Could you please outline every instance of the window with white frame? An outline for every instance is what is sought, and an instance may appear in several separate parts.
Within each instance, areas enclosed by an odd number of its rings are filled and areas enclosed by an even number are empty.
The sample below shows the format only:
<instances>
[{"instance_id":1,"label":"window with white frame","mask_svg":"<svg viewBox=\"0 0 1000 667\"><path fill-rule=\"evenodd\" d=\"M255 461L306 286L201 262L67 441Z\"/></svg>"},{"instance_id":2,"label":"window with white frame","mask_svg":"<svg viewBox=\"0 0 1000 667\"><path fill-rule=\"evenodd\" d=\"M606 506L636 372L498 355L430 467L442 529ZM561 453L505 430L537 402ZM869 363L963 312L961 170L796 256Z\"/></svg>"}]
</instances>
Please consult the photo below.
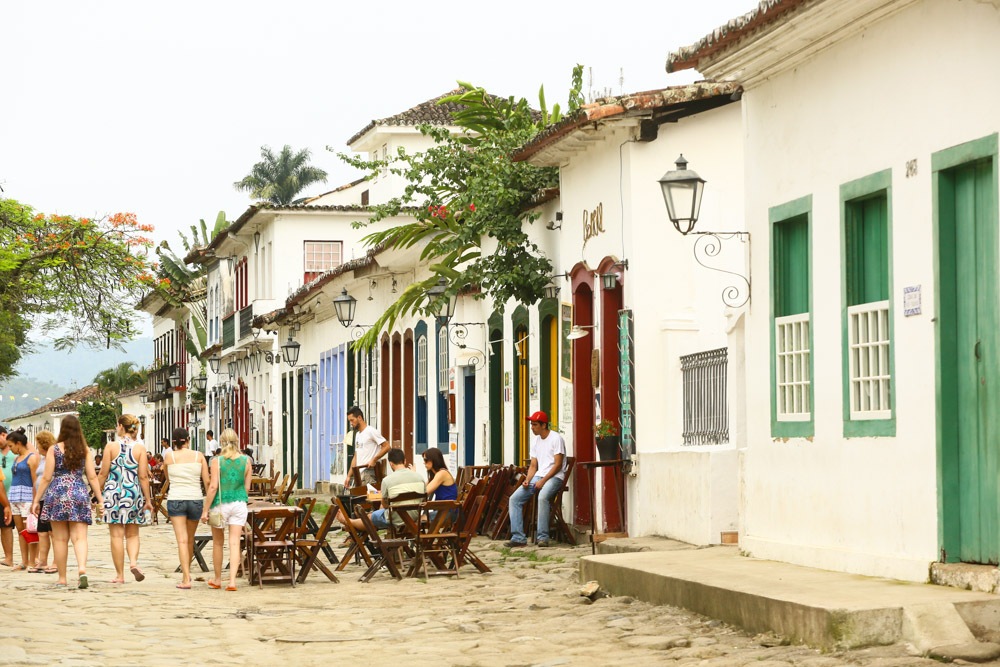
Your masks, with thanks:
<instances>
[{"instance_id":1,"label":"window with white frame","mask_svg":"<svg viewBox=\"0 0 1000 667\"><path fill-rule=\"evenodd\" d=\"M372 350L369 356L370 360L369 372L368 401L368 422L378 424L378 386L380 355L377 350Z\"/></svg>"},{"instance_id":2,"label":"window with white frame","mask_svg":"<svg viewBox=\"0 0 1000 667\"><path fill-rule=\"evenodd\" d=\"M359 350L357 354L358 378L358 384L356 390L355 404L359 406L364 410L367 408L368 377L368 368L367 353L363 350Z\"/></svg>"},{"instance_id":3,"label":"window with white frame","mask_svg":"<svg viewBox=\"0 0 1000 667\"><path fill-rule=\"evenodd\" d=\"M773 235L774 268L773 301L774 305L775 417L778 422L807 422L812 420L811 373L811 320L809 290L809 240L808 215L800 214L774 224Z\"/></svg>"},{"instance_id":4,"label":"window with white frame","mask_svg":"<svg viewBox=\"0 0 1000 667\"><path fill-rule=\"evenodd\" d=\"M443 393L448 391L449 360L448 347L447 326L441 326L438 331L438 391Z\"/></svg>"},{"instance_id":5,"label":"window with white frame","mask_svg":"<svg viewBox=\"0 0 1000 667\"><path fill-rule=\"evenodd\" d=\"M303 265L304 275L304 282L309 282L324 272L340 266L342 262L342 241L304 241L304 261Z\"/></svg>"},{"instance_id":6,"label":"window with white frame","mask_svg":"<svg viewBox=\"0 0 1000 667\"><path fill-rule=\"evenodd\" d=\"M888 419L892 416L891 393L889 279L888 255L887 193L882 191L863 198L845 202L845 267L848 328L847 348L849 381L848 394L851 420L869 420Z\"/></svg>"},{"instance_id":7,"label":"window with white frame","mask_svg":"<svg viewBox=\"0 0 1000 667\"><path fill-rule=\"evenodd\" d=\"M417 341L417 363L416 384L417 382L416 392L418 396L423 397L427 396L427 336L421 335Z\"/></svg>"}]
</instances>

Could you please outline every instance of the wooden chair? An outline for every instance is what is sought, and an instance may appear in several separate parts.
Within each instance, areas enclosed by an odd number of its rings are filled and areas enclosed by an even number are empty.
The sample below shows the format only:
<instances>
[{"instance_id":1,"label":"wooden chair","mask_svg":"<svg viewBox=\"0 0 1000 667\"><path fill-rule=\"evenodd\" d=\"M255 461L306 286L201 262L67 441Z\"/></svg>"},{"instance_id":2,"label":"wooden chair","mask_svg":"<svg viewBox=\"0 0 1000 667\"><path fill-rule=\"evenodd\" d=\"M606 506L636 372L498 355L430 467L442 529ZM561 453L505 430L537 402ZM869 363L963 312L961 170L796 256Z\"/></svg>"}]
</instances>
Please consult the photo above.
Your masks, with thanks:
<instances>
[{"instance_id":1,"label":"wooden chair","mask_svg":"<svg viewBox=\"0 0 1000 667\"><path fill-rule=\"evenodd\" d=\"M248 544L249 582L263 587L263 583L288 583L295 587L295 533L299 509L292 507L270 507L253 511L250 521L252 535ZM267 529L270 525L275 529L272 536Z\"/></svg>"},{"instance_id":2,"label":"wooden chair","mask_svg":"<svg viewBox=\"0 0 1000 667\"><path fill-rule=\"evenodd\" d=\"M287 504L289 498L294 491L296 483L300 474L296 472L292 474L290 478L286 478L286 485L276 501L282 504Z\"/></svg>"},{"instance_id":3,"label":"wooden chair","mask_svg":"<svg viewBox=\"0 0 1000 667\"><path fill-rule=\"evenodd\" d=\"M152 493L153 497L151 500L152 504L152 512L153 522L158 524L158 518L161 513L169 524L169 516L166 507L166 499L169 488L169 480L165 479L162 483L157 491Z\"/></svg>"},{"instance_id":4,"label":"wooden chair","mask_svg":"<svg viewBox=\"0 0 1000 667\"><path fill-rule=\"evenodd\" d=\"M521 486L525 473L512 473L501 478L496 500L490 534L491 538L495 540L509 533L509 501L514 492Z\"/></svg>"},{"instance_id":5,"label":"wooden chair","mask_svg":"<svg viewBox=\"0 0 1000 667\"><path fill-rule=\"evenodd\" d=\"M300 567L297 583L304 583L309 573L314 569L318 569L326 575L329 580L339 584L339 581L333 572L326 567L319 558L319 554L330 547L327 541L327 535L333 524L338 510L337 505L331 505L318 526L313 537L304 537L296 540L296 559ZM308 521L302 522L308 526Z\"/></svg>"},{"instance_id":6,"label":"wooden chair","mask_svg":"<svg viewBox=\"0 0 1000 667\"><path fill-rule=\"evenodd\" d=\"M290 474L286 474L276 486L272 484L272 488L268 496L271 499L280 498L284 493L285 489L290 479ZM280 473L276 475L275 479L280 478Z\"/></svg>"},{"instance_id":7,"label":"wooden chair","mask_svg":"<svg viewBox=\"0 0 1000 667\"><path fill-rule=\"evenodd\" d=\"M421 518L420 527L415 540L416 551L407 575L412 576L419 568L423 568L423 578L427 579L429 575L449 575L458 576L459 561L458 552L458 534L456 530L456 521L460 520L461 502L448 500L424 502L421 506ZM428 560L436 567L430 574L427 567Z\"/></svg>"},{"instance_id":8,"label":"wooden chair","mask_svg":"<svg viewBox=\"0 0 1000 667\"><path fill-rule=\"evenodd\" d=\"M395 579L402 580L400 565L403 559L403 550L409 543L409 539L399 538L382 538L374 524L369 513L359 504L355 509L356 516L362 520L366 534L365 538L367 547L372 554L373 562L366 571L358 580L367 583L384 567Z\"/></svg>"},{"instance_id":9,"label":"wooden chair","mask_svg":"<svg viewBox=\"0 0 1000 667\"><path fill-rule=\"evenodd\" d=\"M253 463L252 466L252 472L253 476L259 477L263 476L266 468L266 463Z\"/></svg>"},{"instance_id":10,"label":"wooden chair","mask_svg":"<svg viewBox=\"0 0 1000 667\"><path fill-rule=\"evenodd\" d=\"M470 548L472 538L477 534L476 527L485 508L486 497L481 494L473 498L471 507L463 516L463 520L458 529L458 565L471 564L481 573L487 573L492 571Z\"/></svg>"},{"instance_id":11,"label":"wooden chair","mask_svg":"<svg viewBox=\"0 0 1000 667\"><path fill-rule=\"evenodd\" d=\"M369 567L374 563L371 555L368 551L363 535L349 522L343 526L348 535L348 550L341 558L337 566L336 571L342 571L353 558L359 560L363 558L365 562ZM332 502L345 517L350 518L352 514L350 510L339 497L333 495Z\"/></svg>"},{"instance_id":12,"label":"wooden chair","mask_svg":"<svg viewBox=\"0 0 1000 667\"><path fill-rule=\"evenodd\" d=\"M576 546L577 542L563 515L563 496L569 485L571 475L575 467L576 457L567 457L567 469L562 487L552 500L552 508L550 514L550 535L566 543Z\"/></svg>"}]
</instances>

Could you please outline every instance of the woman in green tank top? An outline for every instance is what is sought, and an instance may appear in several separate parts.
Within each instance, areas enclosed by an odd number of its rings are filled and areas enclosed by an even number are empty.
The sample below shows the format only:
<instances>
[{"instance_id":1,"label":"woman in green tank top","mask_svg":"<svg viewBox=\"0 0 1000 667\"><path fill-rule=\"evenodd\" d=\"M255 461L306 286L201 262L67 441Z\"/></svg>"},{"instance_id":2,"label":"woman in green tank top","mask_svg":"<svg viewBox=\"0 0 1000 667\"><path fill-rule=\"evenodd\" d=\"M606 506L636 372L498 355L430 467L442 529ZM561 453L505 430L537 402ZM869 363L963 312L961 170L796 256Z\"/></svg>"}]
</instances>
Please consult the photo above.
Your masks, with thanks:
<instances>
[{"instance_id":1,"label":"woman in green tank top","mask_svg":"<svg viewBox=\"0 0 1000 667\"><path fill-rule=\"evenodd\" d=\"M247 520L248 491L251 485L252 469L248 458L240 452L238 434L232 429L225 429L218 438L223 450L220 455L213 457L210 468L210 482L206 495L201 522L209 523L212 529L213 543L213 563L216 577L208 581L208 587L221 589L222 566L226 528L228 527L230 547L230 576L226 591L237 591L236 576L241 558L240 547L241 535Z\"/></svg>"}]
</instances>

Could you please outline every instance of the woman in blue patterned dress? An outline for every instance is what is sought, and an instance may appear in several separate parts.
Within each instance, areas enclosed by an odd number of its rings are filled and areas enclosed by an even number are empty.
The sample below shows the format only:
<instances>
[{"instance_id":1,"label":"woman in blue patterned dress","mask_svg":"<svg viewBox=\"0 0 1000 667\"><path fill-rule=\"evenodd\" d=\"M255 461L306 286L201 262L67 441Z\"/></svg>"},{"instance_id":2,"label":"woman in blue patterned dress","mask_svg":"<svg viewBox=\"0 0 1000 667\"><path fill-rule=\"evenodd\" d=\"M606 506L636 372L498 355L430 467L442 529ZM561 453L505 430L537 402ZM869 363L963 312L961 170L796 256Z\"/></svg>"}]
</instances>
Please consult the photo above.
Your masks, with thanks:
<instances>
[{"instance_id":1,"label":"woman in blue patterned dress","mask_svg":"<svg viewBox=\"0 0 1000 667\"><path fill-rule=\"evenodd\" d=\"M86 569L88 547L87 542L88 529L92 519L91 500L88 483L99 504L103 504L102 493L96 475L93 452L87 445L78 418L71 415L62 419L57 443L50 448L46 455L45 472L36 492L31 511L38 516L40 498L46 500L39 519L51 522L54 558L58 573L57 585L65 586L67 582L67 568L68 544L72 540L78 566L79 580L78 587L82 589L89 587Z\"/></svg>"},{"instance_id":2,"label":"woman in blue patterned dress","mask_svg":"<svg viewBox=\"0 0 1000 667\"><path fill-rule=\"evenodd\" d=\"M103 520L109 526L112 559L117 575L110 583L124 584L124 558L127 550L130 570L136 581L141 581L146 577L138 564L140 546L139 526L143 521L143 511L152 509L148 465L148 455L143 443L137 439L140 421L132 414L123 414L118 420L116 430L116 440L105 447L98 484L103 488Z\"/></svg>"}]
</instances>

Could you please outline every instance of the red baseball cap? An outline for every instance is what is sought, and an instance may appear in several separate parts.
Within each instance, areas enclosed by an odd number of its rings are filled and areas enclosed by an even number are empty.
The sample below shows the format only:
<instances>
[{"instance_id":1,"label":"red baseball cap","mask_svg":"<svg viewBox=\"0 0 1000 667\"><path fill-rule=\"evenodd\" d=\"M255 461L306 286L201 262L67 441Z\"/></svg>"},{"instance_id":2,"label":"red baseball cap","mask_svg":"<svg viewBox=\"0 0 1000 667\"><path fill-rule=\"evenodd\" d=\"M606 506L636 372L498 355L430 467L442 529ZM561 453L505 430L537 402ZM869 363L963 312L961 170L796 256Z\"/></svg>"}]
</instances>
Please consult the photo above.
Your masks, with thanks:
<instances>
[{"instance_id":1,"label":"red baseball cap","mask_svg":"<svg viewBox=\"0 0 1000 667\"><path fill-rule=\"evenodd\" d=\"M548 423L549 419L546 413L542 411L537 411L525 419L530 422L541 422Z\"/></svg>"}]
</instances>

